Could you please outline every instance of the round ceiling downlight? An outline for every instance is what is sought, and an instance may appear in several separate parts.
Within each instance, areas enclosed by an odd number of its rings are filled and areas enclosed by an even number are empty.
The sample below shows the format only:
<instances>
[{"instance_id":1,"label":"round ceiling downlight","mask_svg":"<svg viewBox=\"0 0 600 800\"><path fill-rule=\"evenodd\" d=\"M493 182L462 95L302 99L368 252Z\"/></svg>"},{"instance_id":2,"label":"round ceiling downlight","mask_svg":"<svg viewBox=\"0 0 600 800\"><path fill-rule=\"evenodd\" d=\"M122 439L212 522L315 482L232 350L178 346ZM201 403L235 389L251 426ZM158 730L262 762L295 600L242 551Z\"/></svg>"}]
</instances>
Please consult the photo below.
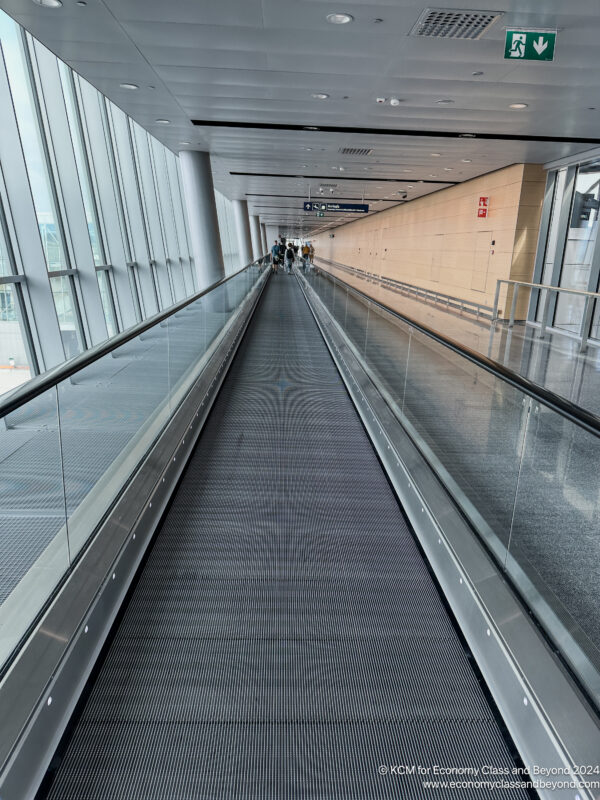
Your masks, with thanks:
<instances>
[{"instance_id":1,"label":"round ceiling downlight","mask_svg":"<svg viewBox=\"0 0 600 800\"><path fill-rule=\"evenodd\" d=\"M42 7L55 9L59 8L63 6L62 0L33 0L34 3Z\"/></svg>"},{"instance_id":2,"label":"round ceiling downlight","mask_svg":"<svg viewBox=\"0 0 600 800\"><path fill-rule=\"evenodd\" d=\"M326 19L329 23L338 25L350 23L354 20L354 17L347 13L344 12L340 13L334 13L327 15Z\"/></svg>"}]
</instances>

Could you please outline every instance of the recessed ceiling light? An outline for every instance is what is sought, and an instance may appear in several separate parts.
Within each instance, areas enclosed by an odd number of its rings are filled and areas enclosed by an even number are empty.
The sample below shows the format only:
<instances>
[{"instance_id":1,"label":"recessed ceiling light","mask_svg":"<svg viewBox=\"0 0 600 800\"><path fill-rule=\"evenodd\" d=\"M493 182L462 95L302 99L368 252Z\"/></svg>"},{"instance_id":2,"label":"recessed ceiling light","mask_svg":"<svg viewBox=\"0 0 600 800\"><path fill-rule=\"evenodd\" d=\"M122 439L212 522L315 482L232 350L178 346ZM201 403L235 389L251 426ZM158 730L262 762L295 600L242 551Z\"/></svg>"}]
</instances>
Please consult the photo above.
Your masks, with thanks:
<instances>
[{"instance_id":1,"label":"recessed ceiling light","mask_svg":"<svg viewBox=\"0 0 600 800\"><path fill-rule=\"evenodd\" d=\"M472 74L472 76L481 76L485 73L482 71L474 71Z\"/></svg>"},{"instance_id":2,"label":"recessed ceiling light","mask_svg":"<svg viewBox=\"0 0 600 800\"><path fill-rule=\"evenodd\" d=\"M386 98L384 97L377 97L376 99L376 103L379 104L383 104L386 102Z\"/></svg>"},{"instance_id":3,"label":"recessed ceiling light","mask_svg":"<svg viewBox=\"0 0 600 800\"><path fill-rule=\"evenodd\" d=\"M512 109L520 110L528 107L528 104L524 103L514 103L509 106Z\"/></svg>"},{"instance_id":4,"label":"recessed ceiling light","mask_svg":"<svg viewBox=\"0 0 600 800\"><path fill-rule=\"evenodd\" d=\"M301 168L308 168L308 165L307 164L303 164L302 163Z\"/></svg>"},{"instance_id":5,"label":"recessed ceiling light","mask_svg":"<svg viewBox=\"0 0 600 800\"><path fill-rule=\"evenodd\" d=\"M317 99L324 100L329 98L329 94L325 93L312 93L311 96L312 98Z\"/></svg>"},{"instance_id":6,"label":"recessed ceiling light","mask_svg":"<svg viewBox=\"0 0 600 800\"><path fill-rule=\"evenodd\" d=\"M446 105L453 104L455 101L451 99L441 99L436 101L436 103L440 105Z\"/></svg>"},{"instance_id":7,"label":"recessed ceiling light","mask_svg":"<svg viewBox=\"0 0 600 800\"><path fill-rule=\"evenodd\" d=\"M130 90L135 90L139 89L139 86L135 84L131 83L121 83L119 84L120 88Z\"/></svg>"},{"instance_id":8,"label":"recessed ceiling light","mask_svg":"<svg viewBox=\"0 0 600 800\"><path fill-rule=\"evenodd\" d=\"M157 119L154 121L158 124L163 124L165 125L170 124L170 120L164 119Z\"/></svg>"},{"instance_id":9,"label":"recessed ceiling light","mask_svg":"<svg viewBox=\"0 0 600 800\"><path fill-rule=\"evenodd\" d=\"M317 131L319 130L319 128L315 126L304 126L303 128L304 130Z\"/></svg>"},{"instance_id":10,"label":"recessed ceiling light","mask_svg":"<svg viewBox=\"0 0 600 800\"><path fill-rule=\"evenodd\" d=\"M399 98L393 97L391 98L390 99L390 105L393 106L398 106L403 100Z\"/></svg>"},{"instance_id":11,"label":"recessed ceiling light","mask_svg":"<svg viewBox=\"0 0 600 800\"><path fill-rule=\"evenodd\" d=\"M414 186L412 185L408 185L409 190L410 189L414 188Z\"/></svg>"},{"instance_id":12,"label":"recessed ceiling light","mask_svg":"<svg viewBox=\"0 0 600 800\"><path fill-rule=\"evenodd\" d=\"M447 171L453 171L453 168L447 167L445 167L444 170Z\"/></svg>"},{"instance_id":13,"label":"recessed ceiling light","mask_svg":"<svg viewBox=\"0 0 600 800\"><path fill-rule=\"evenodd\" d=\"M34 3L42 7L51 8L55 9L63 6L62 0L33 0Z\"/></svg>"},{"instance_id":14,"label":"recessed ceiling light","mask_svg":"<svg viewBox=\"0 0 600 800\"><path fill-rule=\"evenodd\" d=\"M430 156L433 157L440 157L441 155L442 154L435 152L437 153L430 153Z\"/></svg>"},{"instance_id":15,"label":"recessed ceiling light","mask_svg":"<svg viewBox=\"0 0 600 800\"><path fill-rule=\"evenodd\" d=\"M472 160L470 159L465 159L467 158L461 160L463 161L461 162L466 163L471 163Z\"/></svg>"},{"instance_id":16,"label":"recessed ceiling light","mask_svg":"<svg viewBox=\"0 0 600 800\"><path fill-rule=\"evenodd\" d=\"M438 176L434 174L430 174L429 177L434 178L435 178Z\"/></svg>"},{"instance_id":17,"label":"recessed ceiling light","mask_svg":"<svg viewBox=\"0 0 600 800\"><path fill-rule=\"evenodd\" d=\"M189 146L191 143L188 141L183 141L179 143L179 145L184 146Z\"/></svg>"},{"instance_id":18,"label":"recessed ceiling light","mask_svg":"<svg viewBox=\"0 0 600 800\"><path fill-rule=\"evenodd\" d=\"M333 13L329 14L326 18L329 23L338 25L345 24L349 23L353 21L354 17L347 13L343 12L341 13Z\"/></svg>"},{"instance_id":19,"label":"recessed ceiling light","mask_svg":"<svg viewBox=\"0 0 600 800\"><path fill-rule=\"evenodd\" d=\"M76 5L81 6L86 6L87 4L86 0L77 0Z\"/></svg>"},{"instance_id":20,"label":"recessed ceiling light","mask_svg":"<svg viewBox=\"0 0 600 800\"><path fill-rule=\"evenodd\" d=\"M374 18L373 21L373 23L378 24L383 22L383 19L381 18Z\"/></svg>"}]
</instances>

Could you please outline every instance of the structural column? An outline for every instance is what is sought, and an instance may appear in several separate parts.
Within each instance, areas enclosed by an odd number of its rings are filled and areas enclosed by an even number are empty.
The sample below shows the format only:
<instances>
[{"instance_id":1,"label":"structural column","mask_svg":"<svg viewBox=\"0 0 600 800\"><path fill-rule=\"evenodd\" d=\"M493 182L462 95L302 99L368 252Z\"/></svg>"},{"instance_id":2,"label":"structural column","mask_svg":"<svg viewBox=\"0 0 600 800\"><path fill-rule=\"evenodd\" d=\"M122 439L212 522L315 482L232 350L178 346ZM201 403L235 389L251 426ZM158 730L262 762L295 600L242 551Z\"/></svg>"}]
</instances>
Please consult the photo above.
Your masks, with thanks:
<instances>
[{"instance_id":1,"label":"structural column","mask_svg":"<svg viewBox=\"0 0 600 800\"><path fill-rule=\"evenodd\" d=\"M202 290L226 276L225 272L209 152L185 150L179 153L184 194L188 217L191 243L195 266L198 277L198 289Z\"/></svg>"},{"instance_id":2,"label":"structural column","mask_svg":"<svg viewBox=\"0 0 600 800\"><path fill-rule=\"evenodd\" d=\"M258 260L263 255L263 251L261 239L261 234L259 221L259 217L255 215L249 215L251 239L253 256L254 260Z\"/></svg>"},{"instance_id":3,"label":"structural column","mask_svg":"<svg viewBox=\"0 0 600 800\"><path fill-rule=\"evenodd\" d=\"M251 240L247 201L243 200L233 200L233 207L236 226L240 264L238 265L241 267L245 266L253 261Z\"/></svg>"},{"instance_id":4,"label":"structural column","mask_svg":"<svg viewBox=\"0 0 600 800\"><path fill-rule=\"evenodd\" d=\"M267 254L270 250L266 234L266 229L264 223L260 223L261 239L263 249L263 253Z\"/></svg>"},{"instance_id":5,"label":"structural column","mask_svg":"<svg viewBox=\"0 0 600 800\"><path fill-rule=\"evenodd\" d=\"M266 225L265 228L268 246L268 250L269 252L275 241L279 239L278 235L279 233L277 225Z\"/></svg>"}]
</instances>

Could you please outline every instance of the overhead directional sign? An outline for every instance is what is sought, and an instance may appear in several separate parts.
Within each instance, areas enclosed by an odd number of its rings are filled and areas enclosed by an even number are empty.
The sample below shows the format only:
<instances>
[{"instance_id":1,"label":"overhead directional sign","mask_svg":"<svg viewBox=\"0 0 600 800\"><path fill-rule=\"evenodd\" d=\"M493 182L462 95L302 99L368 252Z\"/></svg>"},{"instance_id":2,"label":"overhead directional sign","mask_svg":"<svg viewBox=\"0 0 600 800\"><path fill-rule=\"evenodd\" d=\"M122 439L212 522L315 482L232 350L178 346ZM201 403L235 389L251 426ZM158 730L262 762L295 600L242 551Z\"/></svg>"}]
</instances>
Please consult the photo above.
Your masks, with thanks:
<instances>
[{"instance_id":1,"label":"overhead directional sign","mask_svg":"<svg viewBox=\"0 0 600 800\"><path fill-rule=\"evenodd\" d=\"M556 37L556 31L510 30L506 30L504 59L512 60L553 61L554 57Z\"/></svg>"},{"instance_id":2,"label":"overhead directional sign","mask_svg":"<svg viewBox=\"0 0 600 800\"><path fill-rule=\"evenodd\" d=\"M318 202L306 201L304 204L304 211L318 211L366 213L370 210L368 204L339 203L325 202Z\"/></svg>"}]
</instances>

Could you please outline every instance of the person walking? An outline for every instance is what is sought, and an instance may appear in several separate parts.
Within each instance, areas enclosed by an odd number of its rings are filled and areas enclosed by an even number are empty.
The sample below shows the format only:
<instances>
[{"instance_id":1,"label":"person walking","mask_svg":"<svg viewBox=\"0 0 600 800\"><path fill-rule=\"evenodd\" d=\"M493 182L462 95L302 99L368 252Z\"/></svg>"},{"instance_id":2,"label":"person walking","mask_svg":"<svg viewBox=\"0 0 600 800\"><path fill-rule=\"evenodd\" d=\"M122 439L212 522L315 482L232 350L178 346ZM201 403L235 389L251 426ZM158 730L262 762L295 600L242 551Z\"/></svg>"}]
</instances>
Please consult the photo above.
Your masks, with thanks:
<instances>
[{"instance_id":1,"label":"person walking","mask_svg":"<svg viewBox=\"0 0 600 800\"><path fill-rule=\"evenodd\" d=\"M272 268L274 273L276 274L278 270L279 260L279 244L276 239L271 249Z\"/></svg>"},{"instance_id":2,"label":"person walking","mask_svg":"<svg viewBox=\"0 0 600 800\"><path fill-rule=\"evenodd\" d=\"M315 254L314 246L310 242L309 249L309 265L313 265L314 254Z\"/></svg>"},{"instance_id":3,"label":"person walking","mask_svg":"<svg viewBox=\"0 0 600 800\"><path fill-rule=\"evenodd\" d=\"M294 260L294 253L293 249L291 245L289 245L286 251L286 272L290 274L292 273L292 268Z\"/></svg>"},{"instance_id":4,"label":"person walking","mask_svg":"<svg viewBox=\"0 0 600 800\"><path fill-rule=\"evenodd\" d=\"M310 250L308 243L305 242L302 247L302 256L304 264L304 270L306 271L308 265L308 261Z\"/></svg>"}]
</instances>

